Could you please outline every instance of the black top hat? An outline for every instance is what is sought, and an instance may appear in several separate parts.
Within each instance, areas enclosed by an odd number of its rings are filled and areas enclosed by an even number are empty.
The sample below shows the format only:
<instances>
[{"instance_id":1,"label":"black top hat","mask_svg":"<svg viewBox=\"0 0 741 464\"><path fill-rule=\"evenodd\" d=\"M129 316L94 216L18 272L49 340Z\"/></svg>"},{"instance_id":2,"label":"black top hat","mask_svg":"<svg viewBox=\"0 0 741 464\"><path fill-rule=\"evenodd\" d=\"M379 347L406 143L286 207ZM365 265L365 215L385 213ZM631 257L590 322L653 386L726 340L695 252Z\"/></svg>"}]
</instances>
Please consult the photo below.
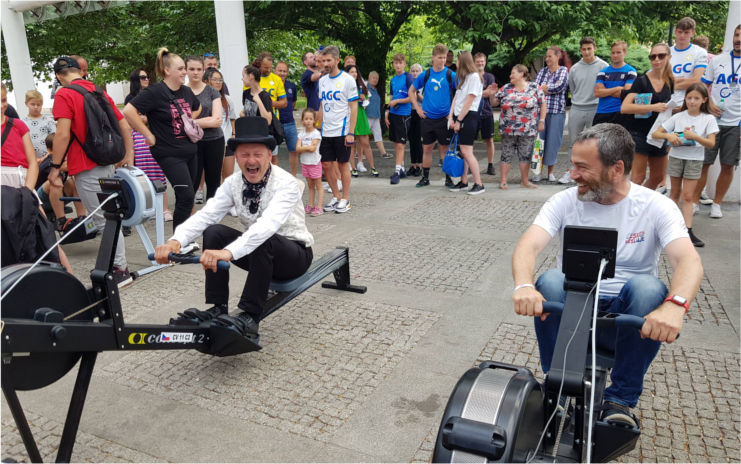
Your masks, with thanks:
<instances>
[{"instance_id":1,"label":"black top hat","mask_svg":"<svg viewBox=\"0 0 741 464\"><path fill-rule=\"evenodd\" d=\"M257 117L241 117L235 120L235 130L236 136L227 141L229 148L234 149L240 144L251 143L264 144L272 151L276 146L276 139L269 133L269 129L266 118Z\"/></svg>"},{"instance_id":2,"label":"black top hat","mask_svg":"<svg viewBox=\"0 0 741 464\"><path fill-rule=\"evenodd\" d=\"M55 73L59 73L62 69L71 68L76 68L80 71L80 65L76 59L68 56L62 56L57 59L53 65L53 69Z\"/></svg>"}]
</instances>

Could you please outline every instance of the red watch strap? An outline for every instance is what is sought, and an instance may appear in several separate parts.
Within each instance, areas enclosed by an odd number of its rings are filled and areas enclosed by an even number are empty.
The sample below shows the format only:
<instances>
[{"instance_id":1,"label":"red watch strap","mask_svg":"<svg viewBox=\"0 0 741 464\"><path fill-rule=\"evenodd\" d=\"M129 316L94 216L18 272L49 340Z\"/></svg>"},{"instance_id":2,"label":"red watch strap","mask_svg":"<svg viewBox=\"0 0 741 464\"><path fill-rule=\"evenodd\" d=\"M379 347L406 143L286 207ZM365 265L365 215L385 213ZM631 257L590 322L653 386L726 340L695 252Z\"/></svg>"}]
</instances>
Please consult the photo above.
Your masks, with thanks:
<instances>
[{"instance_id":1,"label":"red watch strap","mask_svg":"<svg viewBox=\"0 0 741 464\"><path fill-rule=\"evenodd\" d=\"M685 313L688 313L689 309L689 301L687 301L683 304L681 304L674 300L674 295L670 296L669 296L663 301L666 302L670 302L677 305L684 307L685 311Z\"/></svg>"}]
</instances>

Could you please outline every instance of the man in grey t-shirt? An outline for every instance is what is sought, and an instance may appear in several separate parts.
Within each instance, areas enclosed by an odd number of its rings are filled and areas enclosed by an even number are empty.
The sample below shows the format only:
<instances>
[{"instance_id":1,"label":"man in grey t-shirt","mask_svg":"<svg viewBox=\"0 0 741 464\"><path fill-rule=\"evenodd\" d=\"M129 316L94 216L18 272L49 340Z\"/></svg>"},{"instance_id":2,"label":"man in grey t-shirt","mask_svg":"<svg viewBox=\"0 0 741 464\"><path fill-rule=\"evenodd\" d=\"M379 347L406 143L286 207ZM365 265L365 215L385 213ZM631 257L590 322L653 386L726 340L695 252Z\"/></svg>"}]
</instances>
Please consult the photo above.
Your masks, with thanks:
<instances>
[{"instance_id":1,"label":"man in grey t-shirt","mask_svg":"<svg viewBox=\"0 0 741 464\"><path fill-rule=\"evenodd\" d=\"M583 58L573 66L569 73L569 88L571 92L571 107L568 119L568 129L570 141L570 153L576 139L581 131L592 126L592 122L598 105L598 98L593 94L597 76L600 70L608 66L606 62L595 55L596 45L593 37L583 37L580 41L580 52ZM559 179L559 183L565 184L573 182L569 170Z\"/></svg>"}]
</instances>

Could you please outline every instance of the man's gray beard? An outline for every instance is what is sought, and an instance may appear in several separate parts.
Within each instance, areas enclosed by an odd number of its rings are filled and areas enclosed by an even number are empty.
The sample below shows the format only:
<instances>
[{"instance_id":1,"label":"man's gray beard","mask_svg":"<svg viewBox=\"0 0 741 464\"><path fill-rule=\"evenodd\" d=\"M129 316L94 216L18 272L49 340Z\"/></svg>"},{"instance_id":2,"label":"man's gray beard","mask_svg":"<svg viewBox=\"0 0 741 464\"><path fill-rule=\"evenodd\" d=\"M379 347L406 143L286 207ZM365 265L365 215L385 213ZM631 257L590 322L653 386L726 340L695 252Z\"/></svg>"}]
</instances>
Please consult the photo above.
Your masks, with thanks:
<instances>
[{"instance_id":1,"label":"man's gray beard","mask_svg":"<svg viewBox=\"0 0 741 464\"><path fill-rule=\"evenodd\" d=\"M603 200L613 191L609 186L602 185L596 190L588 190L586 193L582 194L577 193L578 200L585 202L595 202L599 203Z\"/></svg>"}]
</instances>

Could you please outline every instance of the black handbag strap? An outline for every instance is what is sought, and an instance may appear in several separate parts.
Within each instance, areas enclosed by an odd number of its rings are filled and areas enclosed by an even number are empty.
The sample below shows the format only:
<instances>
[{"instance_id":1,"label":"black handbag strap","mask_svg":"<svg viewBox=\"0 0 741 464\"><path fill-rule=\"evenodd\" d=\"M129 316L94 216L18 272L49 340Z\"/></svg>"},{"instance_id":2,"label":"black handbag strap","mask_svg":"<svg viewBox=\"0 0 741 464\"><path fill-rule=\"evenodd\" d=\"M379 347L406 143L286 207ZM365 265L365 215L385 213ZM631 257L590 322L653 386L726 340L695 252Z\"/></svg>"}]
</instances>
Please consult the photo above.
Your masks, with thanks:
<instances>
[{"instance_id":1,"label":"black handbag strap","mask_svg":"<svg viewBox=\"0 0 741 464\"><path fill-rule=\"evenodd\" d=\"M8 117L6 115L6 127L4 131L3 129L1 144L4 144L13 126L14 120L14 118Z\"/></svg>"}]
</instances>

